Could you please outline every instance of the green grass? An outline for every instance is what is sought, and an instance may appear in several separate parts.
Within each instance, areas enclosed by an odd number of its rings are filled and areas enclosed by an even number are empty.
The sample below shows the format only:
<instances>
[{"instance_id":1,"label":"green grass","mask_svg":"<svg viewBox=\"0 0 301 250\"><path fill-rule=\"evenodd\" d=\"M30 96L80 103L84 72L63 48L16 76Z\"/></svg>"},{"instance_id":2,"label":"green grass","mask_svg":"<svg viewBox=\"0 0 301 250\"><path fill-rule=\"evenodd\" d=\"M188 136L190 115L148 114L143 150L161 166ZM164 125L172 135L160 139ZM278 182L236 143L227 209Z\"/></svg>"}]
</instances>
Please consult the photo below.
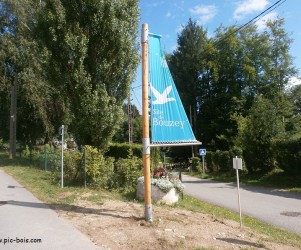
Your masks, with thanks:
<instances>
[{"instance_id":1,"label":"green grass","mask_svg":"<svg viewBox=\"0 0 301 250\"><path fill-rule=\"evenodd\" d=\"M242 219L243 226L249 227L262 234L267 235L270 241L284 244L288 244L297 247L301 247L301 235L289 232L270 225L254 218L247 216L243 216ZM232 220L238 222L240 222L239 214L231 211L225 208L220 207L206 203L195 198L188 196L184 196L184 199L179 201L179 202L173 206L176 207L186 209L191 211L203 213L211 215L215 220L221 221L224 219Z\"/></svg>"},{"instance_id":2,"label":"green grass","mask_svg":"<svg viewBox=\"0 0 301 250\"><path fill-rule=\"evenodd\" d=\"M243 172L239 172L239 177L240 183L251 186L257 186L275 188L279 189L283 189L294 192L301 193L301 175L299 176L294 175L294 176L287 174L281 170L277 169L267 174L262 174L258 173L252 174L247 174ZM208 173L204 176L199 173L187 173L196 177L220 181L230 183L236 183L236 173L234 169L232 173Z\"/></svg>"},{"instance_id":3,"label":"green grass","mask_svg":"<svg viewBox=\"0 0 301 250\"><path fill-rule=\"evenodd\" d=\"M44 169L31 166L28 160L18 158L15 160L9 160L7 154L0 152L0 167L10 174L37 197L46 203L55 205L56 206L64 206L69 209L72 209L72 205L76 199L88 200L97 204L102 204L105 199L127 200L133 200L134 198L133 193L122 194L117 192L110 192L105 190L101 190L72 186L66 186L62 189L58 183L54 184L52 181L52 176L50 171L44 171ZM269 225L253 218L247 216L243 216L243 225L252 228L258 232L268 236L268 241L276 242L290 245L301 248L301 235L296 234L285 231ZM210 215L218 221L225 219L233 220L239 222L239 217L238 213L232 212L227 209L209 204L188 196L184 196L184 199L179 201L174 207L190 210L191 211L205 213Z\"/></svg>"}]
</instances>

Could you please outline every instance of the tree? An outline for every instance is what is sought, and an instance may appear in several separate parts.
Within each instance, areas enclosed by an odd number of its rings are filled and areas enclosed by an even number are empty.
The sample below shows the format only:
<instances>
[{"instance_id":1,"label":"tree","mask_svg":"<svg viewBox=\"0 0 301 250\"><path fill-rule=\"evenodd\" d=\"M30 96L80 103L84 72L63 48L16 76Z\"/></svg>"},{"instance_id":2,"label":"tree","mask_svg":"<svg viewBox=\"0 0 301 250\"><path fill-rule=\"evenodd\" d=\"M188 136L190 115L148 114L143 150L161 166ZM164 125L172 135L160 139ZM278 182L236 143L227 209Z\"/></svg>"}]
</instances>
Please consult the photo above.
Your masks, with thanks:
<instances>
[{"instance_id":1,"label":"tree","mask_svg":"<svg viewBox=\"0 0 301 250\"><path fill-rule=\"evenodd\" d=\"M49 103L48 100L50 90L47 86L43 78L43 71L40 63L46 58L34 37L34 29L36 12L39 7L38 1L20 0L21 1L5 0L0 3L0 96L1 104L0 113L2 120L0 127L0 133L2 133L4 138L7 138L8 132L10 101L10 86L17 83L17 139L22 142L29 144L34 144L37 138L42 137L53 131L52 125L48 118L45 110Z\"/></svg>"},{"instance_id":2,"label":"tree","mask_svg":"<svg viewBox=\"0 0 301 250\"><path fill-rule=\"evenodd\" d=\"M199 84L202 72L204 71L204 63L205 59L203 55L208 38L207 37L207 31L200 27L196 22L189 19L188 24L184 27L182 31L178 36L178 46L172 55L168 56L168 63L174 80L185 109L189 117L191 109L193 120L193 128L196 132L196 127L197 111L199 107L198 97L203 95L203 89Z\"/></svg>"},{"instance_id":3,"label":"tree","mask_svg":"<svg viewBox=\"0 0 301 250\"><path fill-rule=\"evenodd\" d=\"M44 2L39 15L36 32L38 38L42 41L50 56L46 66L46 76L52 89L56 89L65 108L63 112L61 122L69 125L69 130L80 144L90 144L104 149L108 144L122 120L122 107L124 99L128 96L130 83L132 82L138 62L137 45L138 4L138 0L120 1L87 1L81 0L75 1L48 0Z\"/></svg>"},{"instance_id":4,"label":"tree","mask_svg":"<svg viewBox=\"0 0 301 250\"><path fill-rule=\"evenodd\" d=\"M246 163L247 169L251 172L258 171L267 172L271 170L275 167L275 157L273 154L273 145L272 141L276 138L282 136L284 132L284 125L281 115L280 117L276 107L271 101L261 96L257 96L253 106L250 110L246 123L242 122L243 146L243 156Z\"/></svg>"},{"instance_id":5,"label":"tree","mask_svg":"<svg viewBox=\"0 0 301 250\"><path fill-rule=\"evenodd\" d=\"M287 33L283 27L285 23L284 19L275 19L277 20L267 22L267 33L269 45L269 50L266 51L266 56L265 56L267 63L265 70L264 68L265 73L264 78L266 84L261 91L263 92L261 93L267 95L272 99L276 94L285 90L285 86L287 86L289 79L297 73L296 69L293 65L293 59L289 53L290 45L292 41Z\"/></svg>"},{"instance_id":6,"label":"tree","mask_svg":"<svg viewBox=\"0 0 301 250\"><path fill-rule=\"evenodd\" d=\"M292 107L292 112L290 117L286 119L286 128L288 137L295 137L299 138L301 135L301 85L296 85L298 86L295 86L286 93L287 98L290 102Z\"/></svg>"}]
</instances>

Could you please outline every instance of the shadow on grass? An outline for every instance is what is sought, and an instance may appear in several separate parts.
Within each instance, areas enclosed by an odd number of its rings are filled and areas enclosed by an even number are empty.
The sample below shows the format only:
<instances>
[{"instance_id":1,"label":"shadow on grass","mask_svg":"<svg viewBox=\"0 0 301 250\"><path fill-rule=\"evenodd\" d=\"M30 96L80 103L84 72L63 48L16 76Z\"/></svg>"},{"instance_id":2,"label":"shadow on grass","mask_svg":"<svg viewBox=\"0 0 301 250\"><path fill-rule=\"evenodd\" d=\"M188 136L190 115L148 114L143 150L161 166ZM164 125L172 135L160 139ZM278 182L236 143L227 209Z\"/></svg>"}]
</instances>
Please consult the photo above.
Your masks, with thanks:
<instances>
[{"instance_id":1,"label":"shadow on grass","mask_svg":"<svg viewBox=\"0 0 301 250\"><path fill-rule=\"evenodd\" d=\"M252 247L258 248L262 248L267 249L265 246L265 245L257 243L247 241L243 240L236 239L232 238L215 238L218 240L226 242L231 244L247 246Z\"/></svg>"}]
</instances>

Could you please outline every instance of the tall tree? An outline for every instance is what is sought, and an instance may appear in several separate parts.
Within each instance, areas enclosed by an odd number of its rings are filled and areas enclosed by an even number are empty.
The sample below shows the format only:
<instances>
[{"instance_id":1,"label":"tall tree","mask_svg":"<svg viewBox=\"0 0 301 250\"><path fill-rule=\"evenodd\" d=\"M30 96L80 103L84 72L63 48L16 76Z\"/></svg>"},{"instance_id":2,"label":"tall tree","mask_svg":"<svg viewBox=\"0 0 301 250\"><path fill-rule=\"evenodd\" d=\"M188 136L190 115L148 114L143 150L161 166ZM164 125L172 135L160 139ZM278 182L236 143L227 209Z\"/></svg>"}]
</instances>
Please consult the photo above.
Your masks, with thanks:
<instances>
[{"instance_id":1,"label":"tall tree","mask_svg":"<svg viewBox=\"0 0 301 250\"><path fill-rule=\"evenodd\" d=\"M266 82L265 88L262 90L263 94L270 96L271 98L278 94L279 92L283 92L288 83L289 79L296 74L297 71L293 65L293 59L289 52L291 42L292 44L292 39L289 38L289 34L285 31L284 26L285 22L284 19L275 19L277 20L267 22L267 32L266 30L268 36L269 50L266 51L266 56L268 64L266 65L264 78Z\"/></svg>"},{"instance_id":2,"label":"tall tree","mask_svg":"<svg viewBox=\"0 0 301 250\"><path fill-rule=\"evenodd\" d=\"M201 74L204 70L204 63L205 59L203 56L206 44L208 40L207 36L207 32L204 28L199 26L196 22L191 19L190 18L187 24L178 36L178 46L174 53L168 57L168 63L176 85L180 95L188 117L189 117L190 113L190 109L192 111L193 121L193 128L196 132L196 122L198 106L198 96L202 95L202 89L199 83L201 76Z\"/></svg>"},{"instance_id":3,"label":"tall tree","mask_svg":"<svg viewBox=\"0 0 301 250\"><path fill-rule=\"evenodd\" d=\"M0 3L0 95L1 109L0 107L1 117L0 131L5 138L8 132L10 101L10 86L17 83L17 139L31 145L37 138L45 136L45 133L50 133L53 129L45 111L49 94L49 90L46 85L44 79L41 65L42 61L45 57L34 37L34 28L36 11L39 7L38 1L20 0L21 1L5 0Z\"/></svg>"},{"instance_id":4,"label":"tall tree","mask_svg":"<svg viewBox=\"0 0 301 250\"><path fill-rule=\"evenodd\" d=\"M81 144L90 144L104 149L111 139L122 120L122 108L123 100L128 96L130 83L132 82L138 62L137 28L139 11L138 10L138 0L120 1L104 1L94 0L90 1L80 0L76 1L46 0L43 4L38 21L37 35L43 42L51 56L47 65L47 77L51 87L56 89L63 99L65 110L62 122L69 124L69 130Z\"/></svg>"}]
</instances>

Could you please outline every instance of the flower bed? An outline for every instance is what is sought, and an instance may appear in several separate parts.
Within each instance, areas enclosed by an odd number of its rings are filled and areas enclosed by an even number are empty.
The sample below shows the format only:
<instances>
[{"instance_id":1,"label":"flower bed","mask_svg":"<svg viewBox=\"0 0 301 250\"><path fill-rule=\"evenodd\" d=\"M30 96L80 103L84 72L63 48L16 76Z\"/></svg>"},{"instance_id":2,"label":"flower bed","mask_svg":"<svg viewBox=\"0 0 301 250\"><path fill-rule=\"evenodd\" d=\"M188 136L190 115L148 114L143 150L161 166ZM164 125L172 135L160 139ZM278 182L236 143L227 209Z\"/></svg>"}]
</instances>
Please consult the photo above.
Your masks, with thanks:
<instances>
[{"instance_id":1,"label":"flower bed","mask_svg":"<svg viewBox=\"0 0 301 250\"><path fill-rule=\"evenodd\" d=\"M165 179L161 178L155 179L157 178L152 178L151 183L151 198L153 202L157 203L161 203L170 205L175 203L177 202L179 198L179 194L180 194L184 191L184 187L182 183L178 180L172 179ZM136 197L140 200L144 200L144 177L139 177L137 186Z\"/></svg>"}]
</instances>

